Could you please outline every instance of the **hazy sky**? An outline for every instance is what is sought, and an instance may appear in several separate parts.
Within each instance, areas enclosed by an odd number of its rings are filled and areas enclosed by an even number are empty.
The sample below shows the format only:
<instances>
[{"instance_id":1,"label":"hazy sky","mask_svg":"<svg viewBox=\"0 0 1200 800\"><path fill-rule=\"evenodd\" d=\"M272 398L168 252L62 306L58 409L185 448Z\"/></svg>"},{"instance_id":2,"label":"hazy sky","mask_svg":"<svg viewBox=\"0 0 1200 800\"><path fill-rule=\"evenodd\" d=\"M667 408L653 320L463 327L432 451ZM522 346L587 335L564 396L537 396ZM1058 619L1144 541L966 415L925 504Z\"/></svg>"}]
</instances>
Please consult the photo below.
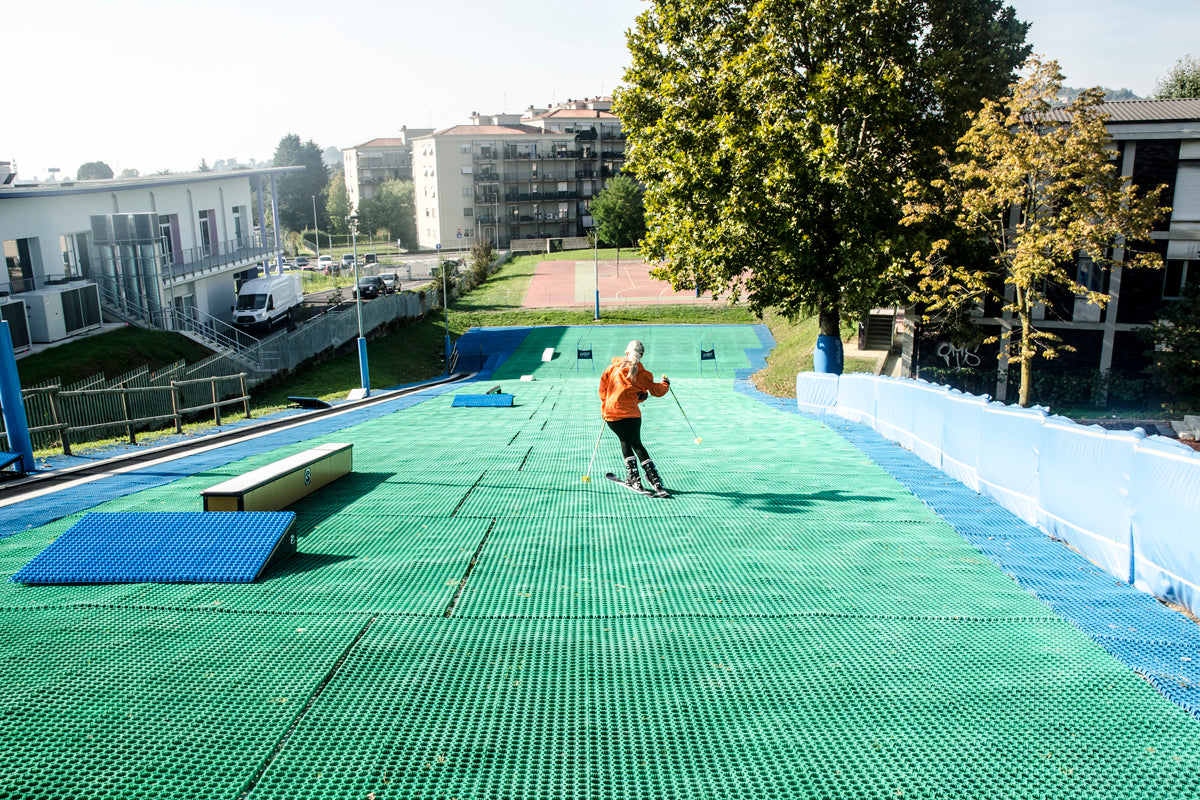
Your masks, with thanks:
<instances>
[{"instance_id":1,"label":"hazy sky","mask_svg":"<svg viewBox=\"0 0 1200 800\"><path fill-rule=\"evenodd\" d=\"M190 171L204 159L270 159L281 136L291 132L325 147L343 148L408 127L444 127L466 121L471 113L515 112L556 101L613 93L628 62L624 33L645 6L643 0L609 0L582 4L548 0L340 0L206 0L202 3L155 0L34 0L5 8L4 103L0 116L0 160L14 160L22 179L45 178L52 166L68 177L85 161L103 160L115 169ZM1185 54L1200 55L1200 0L1010 0L1021 18L1033 22L1030 37L1036 52L1059 60L1069 85L1126 87L1143 96L1151 94L1156 79Z\"/></svg>"}]
</instances>

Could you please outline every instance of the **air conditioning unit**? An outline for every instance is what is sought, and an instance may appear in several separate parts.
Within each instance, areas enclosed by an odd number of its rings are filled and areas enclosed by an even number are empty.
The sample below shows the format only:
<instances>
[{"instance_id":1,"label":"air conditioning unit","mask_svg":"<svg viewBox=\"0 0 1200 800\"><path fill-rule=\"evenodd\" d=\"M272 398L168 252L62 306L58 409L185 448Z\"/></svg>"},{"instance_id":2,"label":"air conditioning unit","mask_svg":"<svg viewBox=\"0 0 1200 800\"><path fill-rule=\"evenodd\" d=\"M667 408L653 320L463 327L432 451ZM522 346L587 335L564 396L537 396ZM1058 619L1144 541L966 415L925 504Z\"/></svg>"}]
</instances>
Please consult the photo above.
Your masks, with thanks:
<instances>
[{"instance_id":1,"label":"air conditioning unit","mask_svg":"<svg viewBox=\"0 0 1200 800\"><path fill-rule=\"evenodd\" d=\"M0 317L8 323L10 335L15 353L22 353L29 350L31 346L26 306L23 300L13 297L0 298Z\"/></svg>"},{"instance_id":2,"label":"air conditioning unit","mask_svg":"<svg viewBox=\"0 0 1200 800\"><path fill-rule=\"evenodd\" d=\"M94 283L89 282L47 287L31 292L21 293L20 298L29 308L29 332L32 342L45 343L59 341L86 331L100 329L102 320L100 308L99 287Z\"/></svg>"}]
</instances>

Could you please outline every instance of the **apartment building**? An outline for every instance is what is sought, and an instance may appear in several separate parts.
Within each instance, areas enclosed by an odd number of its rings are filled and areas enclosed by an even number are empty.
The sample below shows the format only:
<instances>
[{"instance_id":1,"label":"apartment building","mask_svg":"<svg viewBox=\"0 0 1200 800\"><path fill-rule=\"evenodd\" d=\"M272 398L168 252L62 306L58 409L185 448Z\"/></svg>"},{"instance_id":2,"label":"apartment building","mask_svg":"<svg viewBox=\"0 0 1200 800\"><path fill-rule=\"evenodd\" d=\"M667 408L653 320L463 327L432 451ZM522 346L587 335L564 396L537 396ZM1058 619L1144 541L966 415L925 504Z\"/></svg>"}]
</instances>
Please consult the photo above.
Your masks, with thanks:
<instances>
[{"instance_id":1,"label":"apartment building","mask_svg":"<svg viewBox=\"0 0 1200 800\"><path fill-rule=\"evenodd\" d=\"M1066 288L1051 289L1051 300L1036 312L1039 328L1053 332L1075 349L1056 358L1055 370L1063 372L1099 370L1136 378L1152 360L1140 332L1156 319L1165 301L1179 298L1185 282L1200 280L1200 99L1110 101L1103 105L1115 157L1122 171L1137 187L1167 186L1161 202L1173 210L1153 230L1150 244L1164 259L1165 269L1114 268L1110 270L1099 269L1084 255L1076 265L1077 282L1109 296L1107 306L1102 309ZM974 321L1001 342L964 350L951 342L911 329L906 332L904 352L908 375L936 375L970 370L987 374L998 364L993 383L971 387L1002 400L1012 396L1008 381L1018 379L1018 369L1009 370L1006 359L1000 358L1000 347L1020 325L994 303L981 307Z\"/></svg>"},{"instance_id":2,"label":"apartment building","mask_svg":"<svg viewBox=\"0 0 1200 800\"><path fill-rule=\"evenodd\" d=\"M432 128L410 130L403 126L398 137L376 138L350 148L343 149L344 176L350 207L357 210L361 201L371 198L380 184L390 179L413 180L412 159L412 138L434 133Z\"/></svg>"},{"instance_id":3,"label":"apartment building","mask_svg":"<svg viewBox=\"0 0 1200 800\"><path fill-rule=\"evenodd\" d=\"M611 112L611 98L575 99L544 109L529 107L523 114L471 115L470 123L447 128L413 139L413 174L419 242L422 249L440 245L447 250L468 248L475 237L485 235L502 248L514 240L581 236L593 224L588 210L594 197L602 190L605 180L619 173L624 163L624 138L619 120Z\"/></svg>"}]
</instances>

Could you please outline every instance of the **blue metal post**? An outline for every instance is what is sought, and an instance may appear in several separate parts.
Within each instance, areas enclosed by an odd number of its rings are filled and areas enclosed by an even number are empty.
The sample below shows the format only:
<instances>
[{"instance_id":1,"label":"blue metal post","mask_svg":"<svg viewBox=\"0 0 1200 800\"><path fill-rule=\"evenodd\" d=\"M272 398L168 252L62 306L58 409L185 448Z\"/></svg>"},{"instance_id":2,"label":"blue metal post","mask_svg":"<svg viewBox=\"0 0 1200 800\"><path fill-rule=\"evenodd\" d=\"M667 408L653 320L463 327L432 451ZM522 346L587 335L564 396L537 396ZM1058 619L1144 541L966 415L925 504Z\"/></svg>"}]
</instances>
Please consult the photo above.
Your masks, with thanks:
<instances>
[{"instance_id":1,"label":"blue metal post","mask_svg":"<svg viewBox=\"0 0 1200 800\"><path fill-rule=\"evenodd\" d=\"M10 452L21 454L21 470L30 474L36 470L17 368L8 321L0 320L0 400Z\"/></svg>"}]
</instances>

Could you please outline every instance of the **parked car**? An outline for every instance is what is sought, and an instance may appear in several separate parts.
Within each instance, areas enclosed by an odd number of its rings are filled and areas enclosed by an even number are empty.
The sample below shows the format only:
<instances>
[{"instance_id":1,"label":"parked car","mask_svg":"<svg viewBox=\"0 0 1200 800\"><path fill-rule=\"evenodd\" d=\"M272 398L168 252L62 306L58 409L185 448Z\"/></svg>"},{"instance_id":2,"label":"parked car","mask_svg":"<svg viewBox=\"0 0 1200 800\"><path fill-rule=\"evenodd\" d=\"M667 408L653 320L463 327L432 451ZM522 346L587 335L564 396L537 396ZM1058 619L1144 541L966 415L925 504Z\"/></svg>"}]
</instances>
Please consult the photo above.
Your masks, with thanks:
<instances>
[{"instance_id":1,"label":"parked car","mask_svg":"<svg viewBox=\"0 0 1200 800\"><path fill-rule=\"evenodd\" d=\"M318 266L321 271L326 274L331 274L335 265L332 256L326 255L318 257Z\"/></svg>"},{"instance_id":2,"label":"parked car","mask_svg":"<svg viewBox=\"0 0 1200 800\"><path fill-rule=\"evenodd\" d=\"M358 281L353 296L357 298L361 292L362 299L370 299L378 297L386 293L386 289L383 281L379 276L363 276Z\"/></svg>"},{"instance_id":3,"label":"parked car","mask_svg":"<svg viewBox=\"0 0 1200 800\"><path fill-rule=\"evenodd\" d=\"M365 253L363 257L363 263L366 265L377 263L377 257L375 253L371 252L372 253Z\"/></svg>"},{"instance_id":4,"label":"parked car","mask_svg":"<svg viewBox=\"0 0 1200 800\"><path fill-rule=\"evenodd\" d=\"M355 259L353 254L343 254L341 261L342 268L350 267L348 268L353 268L355 264Z\"/></svg>"},{"instance_id":5,"label":"parked car","mask_svg":"<svg viewBox=\"0 0 1200 800\"><path fill-rule=\"evenodd\" d=\"M301 268L305 267L309 265L309 260L304 256L297 256L294 261L295 266Z\"/></svg>"},{"instance_id":6,"label":"parked car","mask_svg":"<svg viewBox=\"0 0 1200 800\"><path fill-rule=\"evenodd\" d=\"M400 281L397 273L393 272L387 272L378 274L378 277L382 280L387 292L391 293L396 291L400 285Z\"/></svg>"}]
</instances>

